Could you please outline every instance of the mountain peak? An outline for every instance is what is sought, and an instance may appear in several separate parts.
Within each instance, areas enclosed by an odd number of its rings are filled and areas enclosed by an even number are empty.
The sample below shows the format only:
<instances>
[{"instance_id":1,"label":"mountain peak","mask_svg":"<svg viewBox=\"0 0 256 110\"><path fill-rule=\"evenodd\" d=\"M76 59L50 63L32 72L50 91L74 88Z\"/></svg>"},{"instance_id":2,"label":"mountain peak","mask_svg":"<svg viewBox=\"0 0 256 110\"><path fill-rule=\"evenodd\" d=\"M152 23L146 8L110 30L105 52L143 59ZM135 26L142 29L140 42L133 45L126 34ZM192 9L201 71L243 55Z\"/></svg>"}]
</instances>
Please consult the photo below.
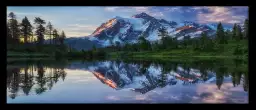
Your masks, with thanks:
<instances>
[{"instance_id":1,"label":"mountain peak","mask_svg":"<svg viewBox=\"0 0 256 110\"><path fill-rule=\"evenodd\" d=\"M139 14L137 14L131 17L140 18L151 18L153 17L149 15L144 12L143 12Z\"/></svg>"}]
</instances>

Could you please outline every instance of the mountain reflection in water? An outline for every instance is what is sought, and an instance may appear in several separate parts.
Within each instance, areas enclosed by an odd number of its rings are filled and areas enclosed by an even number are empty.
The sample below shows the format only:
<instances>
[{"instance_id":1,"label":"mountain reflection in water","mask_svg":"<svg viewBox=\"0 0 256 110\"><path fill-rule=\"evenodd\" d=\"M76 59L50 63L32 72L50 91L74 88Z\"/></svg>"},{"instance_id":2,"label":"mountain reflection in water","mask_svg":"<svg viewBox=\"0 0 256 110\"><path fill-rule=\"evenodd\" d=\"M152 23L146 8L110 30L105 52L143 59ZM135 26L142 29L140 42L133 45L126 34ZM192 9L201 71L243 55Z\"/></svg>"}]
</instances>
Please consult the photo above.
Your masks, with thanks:
<instances>
[{"instance_id":1,"label":"mountain reflection in water","mask_svg":"<svg viewBox=\"0 0 256 110\"><path fill-rule=\"evenodd\" d=\"M245 92L248 92L249 88L248 74L248 70L241 68L244 64L243 62L239 61L234 61L232 66L228 65L224 65L223 62L201 62L163 62L135 61L130 62L118 61L106 61L82 62L72 62L68 64L58 64L48 65L38 61L39 62L28 64L19 65L11 64L7 65L7 94L12 100L19 96L38 95L50 90L60 81L65 82L65 77L70 74L65 72L66 69L73 70L82 70L90 72L99 80L103 83L117 91L128 89L132 91L138 92L142 94L146 94L150 91L152 91L157 88L163 88L167 86L176 86L180 85L185 86L190 86L200 84L215 83L219 90L225 81L229 81L233 83L233 87L235 87L242 84ZM205 97L202 93L200 97ZM221 96L215 95L213 97L219 97ZM213 95L212 93L207 95Z\"/></svg>"}]
</instances>

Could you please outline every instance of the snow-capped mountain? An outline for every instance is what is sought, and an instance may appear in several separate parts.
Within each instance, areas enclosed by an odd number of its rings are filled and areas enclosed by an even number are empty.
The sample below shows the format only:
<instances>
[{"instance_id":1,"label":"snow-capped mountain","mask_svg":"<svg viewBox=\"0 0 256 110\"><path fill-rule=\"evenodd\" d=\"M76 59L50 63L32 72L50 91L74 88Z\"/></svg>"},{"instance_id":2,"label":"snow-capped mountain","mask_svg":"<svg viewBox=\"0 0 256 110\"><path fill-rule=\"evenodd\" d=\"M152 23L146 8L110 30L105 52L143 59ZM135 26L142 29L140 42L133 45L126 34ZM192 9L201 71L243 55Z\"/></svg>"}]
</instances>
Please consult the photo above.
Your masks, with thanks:
<instances>
[{"instance_id":1,"label":"snow-capped mountain","mask_svg":"<svg viewBox=\"0 0 256 110\"><path fill-rule=\"evenodd\" d=\"M88 48L93 47L90 45L95 45L98 47L103 47L115 44L115 42L120 42L121 44L128 43L135 43L139 40L137 39L141 36L144 36L147 40L152 41L157 41L161 39L161 38L158 34L158 29L162 27L166 28L169 35L173 37L177 37L179 41L180 40L186 35L190 35L192 39L193 38L198 37L202 32L206 32L210 35L213 35L216 31L216 25L212 24L200 24L193 22L189 21L185 21L180 23L178 23L174 21L169 21L162 19L157 19L145 13L141 13L128 18L126 18L117 16L117 17L111 19L105 23L103 23L89 36L83 39L87 42L93 42L91 43L84 43L84 47ZM80 42L82 41L77 41ZM89 45L91 46L86 46Z\"/></svg>"}]
</instances>

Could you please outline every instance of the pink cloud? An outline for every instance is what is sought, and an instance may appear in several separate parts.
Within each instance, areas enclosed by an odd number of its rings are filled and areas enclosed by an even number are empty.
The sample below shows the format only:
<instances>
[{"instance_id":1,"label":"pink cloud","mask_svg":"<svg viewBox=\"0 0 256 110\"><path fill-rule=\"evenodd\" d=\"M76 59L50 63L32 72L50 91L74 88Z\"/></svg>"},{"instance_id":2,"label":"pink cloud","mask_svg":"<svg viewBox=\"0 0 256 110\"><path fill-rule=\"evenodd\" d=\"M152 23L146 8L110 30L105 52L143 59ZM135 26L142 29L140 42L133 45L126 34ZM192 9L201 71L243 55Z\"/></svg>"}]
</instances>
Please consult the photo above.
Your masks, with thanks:
<instances>
[{"instance_id":1,"label":"pink cloud","mask_svg":"<svg viewBox=\"0 0 256 110\"><path fill-rule=\"evenodd\" d=\"M211 12L209 13L204 13L200 12L197 16L199 22L202 23L210 23L208 22L212 23L216 22L229 23L233 24L234 23L243 23L243 20L247 17L243 16L234 16L232 11L230 7L219 7L215 6L217 7L207 7L207 9ZM198 9L200 8L196 8L194 9Z\"/></svg>"}]
</instances>

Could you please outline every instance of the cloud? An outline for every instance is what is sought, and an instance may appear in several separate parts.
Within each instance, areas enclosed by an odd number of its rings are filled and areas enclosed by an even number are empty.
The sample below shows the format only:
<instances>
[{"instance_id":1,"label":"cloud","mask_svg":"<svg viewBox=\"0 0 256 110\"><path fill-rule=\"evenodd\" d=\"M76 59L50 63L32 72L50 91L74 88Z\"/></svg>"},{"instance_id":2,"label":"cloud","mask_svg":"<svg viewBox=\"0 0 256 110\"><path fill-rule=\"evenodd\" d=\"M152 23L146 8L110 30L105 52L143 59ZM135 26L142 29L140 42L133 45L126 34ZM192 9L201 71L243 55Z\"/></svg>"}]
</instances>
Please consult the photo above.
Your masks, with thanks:
<instances>
[{"instance_id":1,"label":"cloud","mask_svg":"<svg viewBox=\"0 0 256 110\"><path fill-rule=\"evenodd\" d=\"M115 11L124 12L147 12L149 9L149 7L108 7L104 8L105 11L112 12L117 12Z\"/></svg>"},{"instance_id":2,"label":"cloud","mask_svg":"<svg viewBox=\"0 0 256 110\"><path fill-rule=\"evenodd\" d=\"M118 7L108 7L104 8L105 11L109 11L112 12L116 11L116 9L120 8Z\"/></svg>"},{"instance_id":3,"label":"cloud","mask_svg":"<svg viewBox=\"0 0 256 110\"><path fill-rule=\"evenodd\" d=\"M65 33L68 39L68 37L78 37L87 36L91 34L92 33L86 32L79 32L69 31L65 31Z\"/></svg>"},{"instance_id":4,"label":"cloud","mask_svg":"<svg viewBox=\"0 0 256 110\"><path fill-rule=\"evenodd\" d=\"M223 83L220 90L217 88L216 84L202 84L196 88L197 90L196 89L197 94L200 98L195 100L202 100L199 102L210 103L224 103L228 101L228 100L232 100L232 102L237 103L247 103L248 99L248 97L244 96L243 92L243 87L241 87L243 85L239 85L240 87L233 87L233 85L230 81L229 83ZM234 95L235 94L237 95Z\"/></svg>"},{"instance_id":5,"label":"cloud","mask_svg":"<svg viewBox=\"0 0 256 110\"><path fill-rule=\"evenodd\" d=\"M182 12L181 8L183 7L170 7L163 9L168 12Z\"/></svg>"},{"instance_id":6,"label":"cloud","mask_svg":"<svg viewBox=\"0 0 256 110\"><path fill-rule=\"evenodd\" d=\"M214 23L218 22L227 23L233 24L234 23L243 23L243 21L246 17L243 15L234 15L234 14L233 10L229 7L207 7L207 8L209 12L204 13L204 12L197 13L199 14L197 16L198 22L203 23ZM199 11L199 8L195 8L198 9Z\"/></svg>"},{"instance_id":7,"label":"cloud","mask_svg":"<svg viewBox=\"0 0 256 110\"><path fill-rule=\"evenodd\" d=\"M150 7L131 7L133 8L138 12L145 12L149 11Z\"/></svg>"},{"instance_id":8,"label":"cloud","mask_svg":"<svg viewBox=\"0 0 256 110\"><path fill-rule=\"evenodd\" d=\"M106 99L111 100L119 100L121 99L116 96L107 96Z\"/></svg>"},{"instance_id":9,"label":"cloud","mask_svg":"<svg viewBox=\"0 0 256 110\"><path fill-rule=\"evenodd\" d=\"M68 25L69 29L78 30L88 30L92 31L93 29L93 31L98 27L95 25L87 25L75 24L72 24Z\"/></svg>"},{"instance_id":10,"label":"cloud","mask_svg":"<svg viewBox=\"0 0 256 110\"><path fill-rule=\"evenodd\" d=\"M7 19L9 19L8 16L9 13L12 12L16 15L17 20L20 21L26 16L30 21L31 22L33 22L35 17L39 17L47 21L48 23L48 21L53 22L54 22L54 21L51 16L48 16L41 13L26 12L11 11L8 10L7 13Z\"/></svg>"},{"instance_id":11,"label":"cloud","mask_svg":"<svg viewBox=\"0 0 256 110\"><path fill-rule=\"evenodd\" d=\"M43 16L43 14L39 13L35 13L27 12L23 12L11 11L7 11L7 15L8 14L11 12L14 12L12 13L16 14L16 16L18 15L29 16L27 15L39 16Z\"/></svg>"},{"instance_id":12,"label":"cloud","mask_svg":"<svg viewBox=\"0 0 256 110\"><path fill-rule=\"evenodd\" d=\"M164 16L163 12L150 12L148 13L150 16L157 17L163 17Z\"/></svg>"},{"instance_id":13,"label":"cloud","mask_svg":"<svg viewBox=\"0 0 256 110\"><path fill-rule=\"evenodd\" d=\"M87 36L91 34L95 29L96 31L97 26L95 25L90 25L74 24L70 24L65 27L67 28L63 28L63 29L68 37L74 37Z\"/></svg>"}]
</instances>

